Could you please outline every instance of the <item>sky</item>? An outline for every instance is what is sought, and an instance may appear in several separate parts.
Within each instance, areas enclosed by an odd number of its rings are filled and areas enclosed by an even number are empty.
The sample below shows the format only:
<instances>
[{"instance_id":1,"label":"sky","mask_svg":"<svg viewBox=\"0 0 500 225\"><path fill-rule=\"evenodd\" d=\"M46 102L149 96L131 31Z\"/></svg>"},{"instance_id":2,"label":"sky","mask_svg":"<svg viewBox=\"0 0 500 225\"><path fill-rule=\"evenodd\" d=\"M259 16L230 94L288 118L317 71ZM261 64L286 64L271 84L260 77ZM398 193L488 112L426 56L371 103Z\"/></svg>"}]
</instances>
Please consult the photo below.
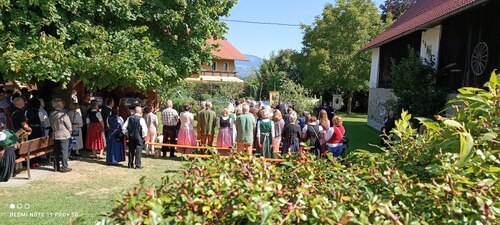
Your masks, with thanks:
<instances>
[{"instance_id":1,"label":"sky","mask_svg":"<svg viewBox=\"0 0 500 225\"><path fill-rule=\"evenodd\" d=\"M325 4L335 2L331 0L238 0L238 2L231 10L228 20L236 20L293 24L304 24L311 25L314 21L315 17L321 14ZM302 41L303 33L300 27L294 26L261 25L257 24L240 23L227 21L229 29L226 37L241 53L253 55L263 58L268 58L272 51L289 48L299 50L302 48ZM377 7L385 0L375 0L375 4Z\"/></svg>"}]
</instances>

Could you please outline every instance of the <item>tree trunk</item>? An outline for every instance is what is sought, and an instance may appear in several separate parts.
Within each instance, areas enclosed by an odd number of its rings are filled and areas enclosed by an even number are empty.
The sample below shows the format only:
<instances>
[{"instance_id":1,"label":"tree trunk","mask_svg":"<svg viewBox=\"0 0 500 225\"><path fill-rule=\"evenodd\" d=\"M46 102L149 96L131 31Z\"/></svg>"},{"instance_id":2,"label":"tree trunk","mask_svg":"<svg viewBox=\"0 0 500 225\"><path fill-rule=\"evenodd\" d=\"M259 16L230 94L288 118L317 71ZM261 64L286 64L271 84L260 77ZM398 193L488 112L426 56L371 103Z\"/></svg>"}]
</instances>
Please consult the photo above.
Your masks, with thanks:
<instances>
[{"instance_id":1,"label":"tree trunk","mask_svg":"<svg viewBox=\"0 0 500 225\"><path fill-rule=\"evenodd\" d=\"M351 92L352 93L348 93L347 96L347 108L346 110L349 115L352 111L352 105L353 93Z\"/></svg>"}]
</instances>

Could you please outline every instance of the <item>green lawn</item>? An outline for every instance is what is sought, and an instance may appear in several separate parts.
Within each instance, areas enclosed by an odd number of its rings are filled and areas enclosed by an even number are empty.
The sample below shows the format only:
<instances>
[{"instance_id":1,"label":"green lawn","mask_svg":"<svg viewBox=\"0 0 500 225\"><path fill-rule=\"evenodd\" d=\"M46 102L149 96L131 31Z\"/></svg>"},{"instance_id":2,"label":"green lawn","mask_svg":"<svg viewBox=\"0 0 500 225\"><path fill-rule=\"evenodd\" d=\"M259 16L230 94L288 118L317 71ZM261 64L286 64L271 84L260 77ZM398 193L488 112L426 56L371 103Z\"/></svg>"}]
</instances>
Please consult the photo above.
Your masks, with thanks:
<instances>
[{"instance_id":1,"label":"green lawn","mask_svg":"<svg viewBox=\"0 0 500 225\"><path fill-rule=\"evenodd\" d=\"M69 162L74 171L65 174L59 173L51 173L22 187L8 188L0 188L0 224L4 225L17 224L67 224L74 216L78 216L85 220L85 224L94 224L100 213L111 210L117 195L137 184L141 176L145 176L148 182L158 184L161 178L166 175L174 175L181 167L182 163L178 157L174 160L168 159L154 159L146 157L142 159L145 169L139 170L128 169L125 167L107 166L103 160L98 161L85 159ZM343 119L346 133L350 140L349 150L358 149L365 149L371 151L378 151L368 144L379 144L378 132L372 128L366 125L366 115L358 114L339 114ZM23 209L11 209L10 204L23 204ZM24 208L28 204L30 209Z\"/></svg>"},{"instance_id":2,"label":"green lawn","mask_svg":"<svg viewBox=\"0 0 500 225\"><path fill-rule=\"evenodd\" d=\"M67 173L52 173L47 176L21 187L5 188L0 188L0 224L4 225L15 224L66 224L77 215L86 221L83 224L94 224L100 213L111 210L116 195L130 189L139 182L140 177L145 176L148 183L158 184L163 176L173 174L180 169L181 163L178 158L174 160L143 158L143 169L139 170L129 169L125 167L109 166L105 164L103 160L97 161L93 160L75 161L69 162L74 171ZM23 204L22 209L11 209L10 204Z\"/></svg>"},{"instance_id":3,"label":"green lawn","mask_svg":"<svg viewBox=\"0 0 500 225\"><path fill-rule=\"evenodd\" d=\"M379 132L373 128L367 125L367 114L361 114L351 113L353 114L337 113L342 118L344 127L346 131L346 135L349 139L349 145L348 149L351 151L357 149L362 149L367 150L373 152L379 152L379 149L369 145L372 144L379 145L380 141L379 136Z\"/></svg>"}]
</instances>

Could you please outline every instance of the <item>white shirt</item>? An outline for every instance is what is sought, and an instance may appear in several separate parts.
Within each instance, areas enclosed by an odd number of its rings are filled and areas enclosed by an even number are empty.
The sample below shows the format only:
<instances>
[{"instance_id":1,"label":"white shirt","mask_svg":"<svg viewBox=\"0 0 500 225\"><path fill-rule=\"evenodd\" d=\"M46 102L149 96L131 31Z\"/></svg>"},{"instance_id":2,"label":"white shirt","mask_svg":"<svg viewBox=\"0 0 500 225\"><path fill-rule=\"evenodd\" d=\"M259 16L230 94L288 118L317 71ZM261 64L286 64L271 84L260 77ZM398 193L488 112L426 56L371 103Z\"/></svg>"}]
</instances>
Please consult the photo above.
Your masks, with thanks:
<instances>
[{"instance_id":1,"label":"white shirt","mask_svg":"<svg viewBox=\"0 0 500 225\"><path fill-rule=\"evenodd\" d=\"M334 127L330 127L326 132L325 135L325 140L327 141L333 136L334 132Z\"/></svg>"},{"instance_id":2,"label":"white shirt","mask_svg":"<svg viewBox=\"0 0 500 225\"><path fill-rule=\"evenodd\" d=\"M144 118L141 117L139 122L142 129L142 136L144 139L147 135L148 129L145 121ZM122 129L123 133L127 133L128 130L127 129L130 116L125 122L122 127ZM137 114L133 114L136 115L140 116L142 115Z\"/></svg>"},{"instance_id":3,"label":"white shirt","mask_svg":"<svg viewBox=\"0 0 500 225\"><path fill-rule=\"evenodd\" d=\"M103 118L100 112L98 111L96 114L96 116L100 122L103 121ZM86 120L86 124L90 124L90 120L87 116ZM88 112L93 111L94 111L94 112L98 110L93 109Z\"/></svg>"},{"instance_id":4,"label":"white shirt","mask_svg":"<svg viewBox=\"0 0 500 225\"><path fill-rule=\"evenodd\" d=\"M180 114L181 128L193 129L194 120L194 116L191 112L185 111Z\"/></svg>"}]
</instances>

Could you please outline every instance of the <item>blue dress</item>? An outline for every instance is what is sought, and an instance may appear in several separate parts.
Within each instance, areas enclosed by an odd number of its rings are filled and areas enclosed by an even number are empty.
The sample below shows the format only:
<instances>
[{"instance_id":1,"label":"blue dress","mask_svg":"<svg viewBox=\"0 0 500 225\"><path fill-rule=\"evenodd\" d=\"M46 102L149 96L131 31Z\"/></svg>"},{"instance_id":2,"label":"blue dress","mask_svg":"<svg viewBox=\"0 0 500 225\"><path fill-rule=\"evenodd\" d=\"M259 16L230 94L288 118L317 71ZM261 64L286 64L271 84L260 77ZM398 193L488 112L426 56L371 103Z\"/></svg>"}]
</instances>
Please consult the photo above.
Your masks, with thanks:
<instances>
[{"instance_id":1,"label":"blue dress","mask_svg":"<svg viewBox=\"0 0 500 225\"><path fill-rule=\"evenodd\" d=\"M112 164L116 164L120 162L125 161L125 146L124 139L120 137L122 130L121 125L119 119L122 119L118 116L108 116L109 132L107 138L107 147L106 162Z\"/></svg>"}]
</instances>

